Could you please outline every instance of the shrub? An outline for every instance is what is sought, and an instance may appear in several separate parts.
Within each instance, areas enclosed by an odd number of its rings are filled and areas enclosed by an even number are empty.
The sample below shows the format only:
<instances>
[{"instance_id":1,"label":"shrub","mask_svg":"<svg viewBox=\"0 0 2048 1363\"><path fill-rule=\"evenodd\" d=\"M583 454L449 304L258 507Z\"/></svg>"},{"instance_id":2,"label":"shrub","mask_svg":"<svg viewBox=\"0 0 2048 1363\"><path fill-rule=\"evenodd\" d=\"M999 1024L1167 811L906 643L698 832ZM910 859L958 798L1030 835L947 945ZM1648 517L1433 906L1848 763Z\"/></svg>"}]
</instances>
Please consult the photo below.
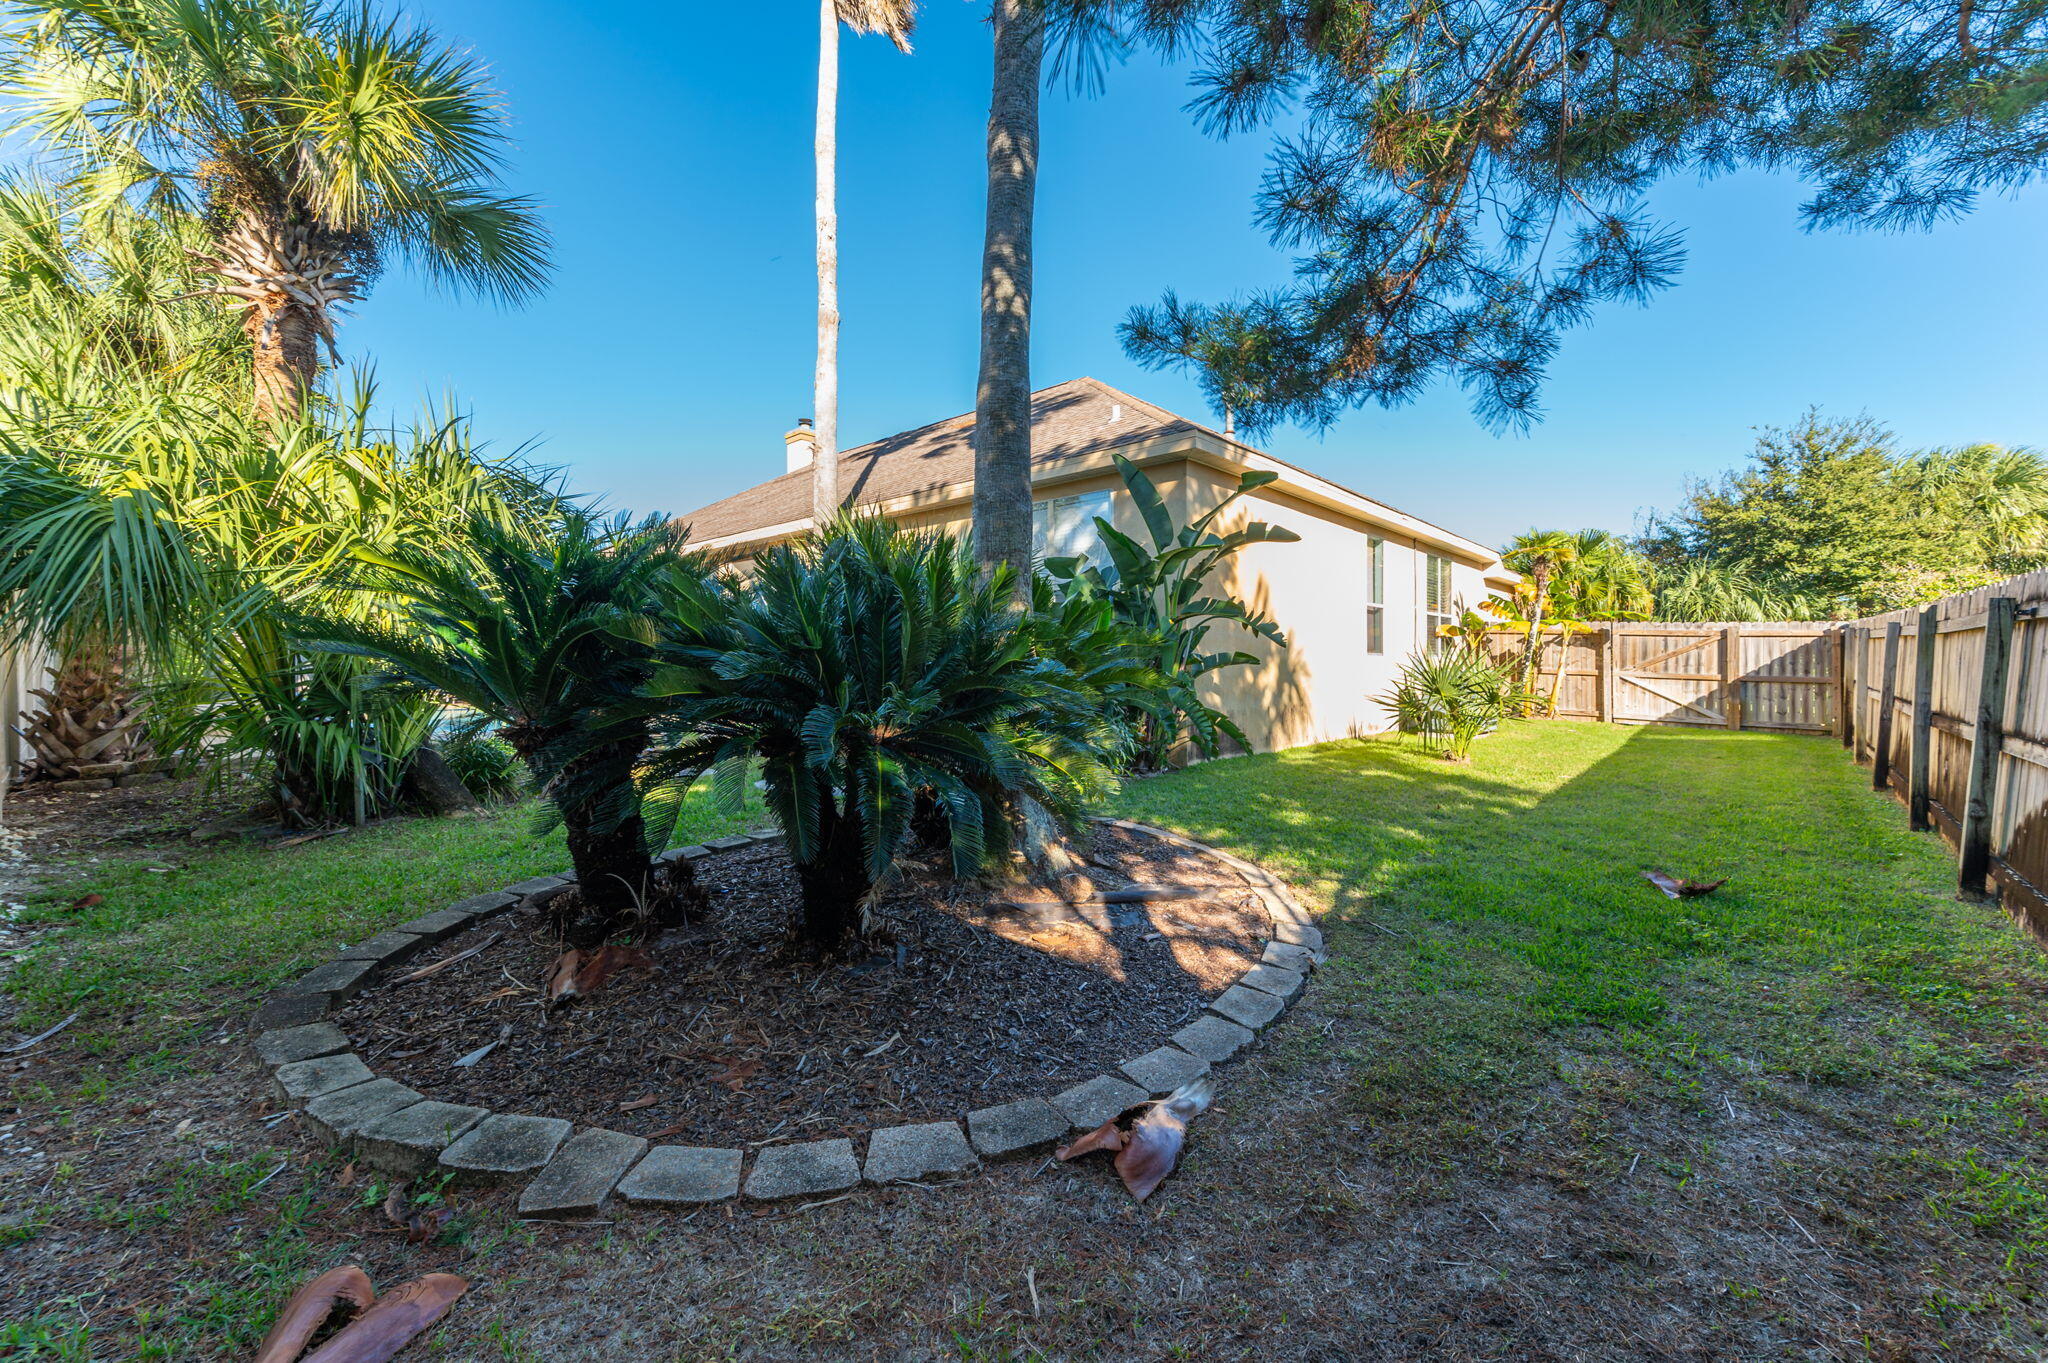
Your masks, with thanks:
<instances>
[{"instance_id":1,"label":"shrub","mask_svg":"<svg viewBox=\"0 0 2048 1363\"><path fill-rule=\"evenodd\" d=\"M1496 727L1522 699L1509 669L1466 649L1434 655L1416 654L1404 666L1391 693L1378 702L1392 714L1402 735L1413 735L1451 761L1466 761L1476 738Z\"/></svg>"},{"instance_id":2,"label":"shrub","mask_svg":"<svg viewBox=\"0 0 2048 1363\"><path fill-rule=\"evenodd\" d=\"M451 726L437 744L438 750L450 769L472 795L482 801L501 801L514 797L523 785L521 763L515 750L486 723L468 722Z\"/></svg>"},{"instance_id":3,"label":"shrub","mask_svg":"<svg viewBox=\"0 0 2048 1363\"><path fill-rule=\"evenodd\" d=\"M861 905L889 876L921 806L943 810L955 873L972 875L1006 854L1016 805L1029 798L1068 822L1112 780L1101 754L1114 740L1095 693L1066 665L1035 650L1031 623L1011 607L1014 582L1007 567L985 576L969 550L950 536L904 532L883 520L847 519L792 546L771 550L754 563L748 581L674 578L664 617L663 664L646 691L659 749L652 768L670 782L649 804L671 810L700 771L734 804L757 772L802 886L802 935L814 949L830 949L858 929Z\"/></svg>"}]
</instances>

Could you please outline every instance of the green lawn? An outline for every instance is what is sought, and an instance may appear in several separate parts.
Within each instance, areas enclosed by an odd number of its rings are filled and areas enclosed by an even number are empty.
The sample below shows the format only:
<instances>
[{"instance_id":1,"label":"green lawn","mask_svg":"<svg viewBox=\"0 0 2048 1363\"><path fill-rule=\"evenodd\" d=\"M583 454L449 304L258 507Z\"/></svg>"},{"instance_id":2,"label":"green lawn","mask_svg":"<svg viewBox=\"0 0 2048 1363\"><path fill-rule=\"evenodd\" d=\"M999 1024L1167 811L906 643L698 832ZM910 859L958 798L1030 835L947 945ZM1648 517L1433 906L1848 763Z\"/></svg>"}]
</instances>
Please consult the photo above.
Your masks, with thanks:
<instances>
[{"instance_id":1,"label":"green lawn","mask_svg":"<svg viewBox=\"0 0 2048 1363\"><path fill-rule=\"evenodd\" d=\"M450 902L568 866L560 830L537 838L534 807L521 804L458 820L399 820L293 847L168 845L157 856L97 865L74 873L38 900L43 914L63 928L48 948L24 962L8 987L26 1005L17 1028L34 1032L78 1009L82 1019L67 1032L69 1044L143 1068L181 1062L190 1043L219 1025L223 1012L247 1011L264 992L330 958L336 949ZM766 821L757 801L736 816L723 813L701 789L687 803L676 835L683 843L726 835ZM91 893L101 897L92 907L70 908Z\"/></svg>"},{"instance_id":2,"label":"green lawn","mask_svg":"<svg viewBox=\"0 0 2048 1363\"><path fill-rule=\"evenodd\" d=\"M1951 860L1830 743L1805 737L1519 723L1455 767L1391 741L1339 742L1132 783L1118 811L1240 852L1284 876L1324 913L1332 958L1301 1007L1229 1076L1180 1177L1140 1213L1085 1169L1033 1178L1013 1165L946 1194L868 1194L801 1216L762 1220L629 1218L607 1237L530 1231L486 1200L459 1223L461 1269L479 1285L437 1334L434 1352L448 1358L578 1358L600 1338L620 1357L1126 1358L1131 1357L2038 1357L2048 1247L2048 959L1994 908L1953 900ZM395 825L282 851L183 851L181 871L104 870L49 897L104 893L16 976L28 1029L82 1006L68 1084L21 1092L20 1120L49 1119L82 1146L124 1126L155 1085L172 1111L221 1055L200 1048L279 978L420 907L560 865L513 813L475 822ZM331 1187L332 1164L293 1137L220 1111L203 1169L97 1175L81 1154L64 1196L42 1193L25 1239L52 1264L67 1244L104 1262L173 1191L184 1236L175 1290L146 1275L0 1329L0 1344L94 1338L102 1356L236 1357L295 1273L353 1256L378 1278L447 1265L379 1236L373 1200ZM1729 884L1704 899L1671 902L1640 879L1650 867ZM149 1296L150 1354L114 1319L132 1294ZM59 1296L30 1272L0 1286L5 1306ZM712 836L720 822L697 806L688 835Z\"/></svg>"}]
</instances>

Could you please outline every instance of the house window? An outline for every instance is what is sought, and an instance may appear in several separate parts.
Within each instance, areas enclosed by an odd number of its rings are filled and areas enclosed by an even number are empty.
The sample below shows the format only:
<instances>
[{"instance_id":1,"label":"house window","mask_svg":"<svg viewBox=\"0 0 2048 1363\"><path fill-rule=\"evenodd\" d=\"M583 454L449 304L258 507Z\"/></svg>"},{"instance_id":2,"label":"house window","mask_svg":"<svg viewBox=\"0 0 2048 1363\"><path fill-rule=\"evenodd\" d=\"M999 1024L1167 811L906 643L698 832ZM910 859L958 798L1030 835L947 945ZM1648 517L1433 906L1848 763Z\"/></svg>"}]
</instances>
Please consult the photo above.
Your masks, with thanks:
<instances>
[{"instance_id":1,"label":"house window","mask_svg":"<svg viewBox=\"0 0 2048 1363\"><path fill-rule=\"evenodd\" d=\"M1386 556L1385 539L1374 536L1368 538L1368 551L1366 625L1366 652L1376 655L1385 653L1385 564Z\"/></svg>"},{"instance_id":2,"label":"house window","mask_svg":"<svg viewBox=\"0 0 2048 1363\"><path fill-rule=\"evenodd\" d=\"M1112 493L1104 490L1037 501L1033 506L1032 547L1034 565L1043 564L1047 559L1074 556L1100 557L1100 537L1095 522L1096 518L1109 519Z\"/></svg>"},{"instance_id":3,"label":"house window","mask_svg":"<svg viewBox=\"0 0 2048 1363\"><path fill-rule=\"evenodd\" d=\"M1456 611L1453 599L1452 562L1447 558L1435 555L1424 555L1422 604L1423 648L1434 655L1451 647L1452 640L1438 633L1442 628L1456 623Z\"/></svg>"}]
</instances>

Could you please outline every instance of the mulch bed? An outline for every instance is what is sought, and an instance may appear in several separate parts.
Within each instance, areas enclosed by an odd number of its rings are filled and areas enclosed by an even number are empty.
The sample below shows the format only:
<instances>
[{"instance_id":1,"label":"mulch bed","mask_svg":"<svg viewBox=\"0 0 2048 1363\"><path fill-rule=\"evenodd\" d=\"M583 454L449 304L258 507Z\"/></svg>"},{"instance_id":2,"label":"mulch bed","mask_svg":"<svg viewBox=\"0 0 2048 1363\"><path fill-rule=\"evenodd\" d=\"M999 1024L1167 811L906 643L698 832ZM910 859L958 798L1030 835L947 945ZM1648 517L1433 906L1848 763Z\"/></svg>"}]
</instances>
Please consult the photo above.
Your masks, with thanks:
<instances>
[{"instance_id":1,"label":"mulch bed","mask_svg":"<svg viewBox=\"0 0 2048 1363\"><path fill-rule=\"evenodd\" d=\"M1142 836L1104 827L1087 850L1098 889L1177 883L1200 891L1194 897L1128 905L1014 904L1008 890L961 884L932 871L914 870L893 884L869 928L870 954L817 963L789 949L788 930L797 913L796 875L779 843L726 854L697 865L712 906L704 921L670 932L652 947L653 970L626 970L589 999L550 1014L538 989L558 949L536 915L514 914L444 944L414 964L429 964L502 934L482 951L424 980L375 987L336 1018L371 1068L435 1098L508 1112L564 1117L679 1144L728 1145L851 1135L908 1122L954 1118L973 1108L1060 1091L1158 1045L1256 961L1268 918L1236 874L1212 860ZM452 1063L495 1042L495 1048L468 1068Z\"/></svg>"}]
</instances>

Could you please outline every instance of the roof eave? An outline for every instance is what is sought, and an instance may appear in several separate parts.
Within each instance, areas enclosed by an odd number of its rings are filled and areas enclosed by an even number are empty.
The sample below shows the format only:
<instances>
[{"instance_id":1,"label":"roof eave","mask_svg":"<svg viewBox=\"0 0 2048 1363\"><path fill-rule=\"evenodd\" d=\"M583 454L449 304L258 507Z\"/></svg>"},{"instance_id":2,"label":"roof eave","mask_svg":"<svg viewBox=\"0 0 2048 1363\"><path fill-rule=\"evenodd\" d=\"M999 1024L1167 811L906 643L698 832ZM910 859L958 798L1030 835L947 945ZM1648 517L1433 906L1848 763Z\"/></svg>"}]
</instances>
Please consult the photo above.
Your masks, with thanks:
<instances>
[{"instance_id":1,"label":"roof eave","mask_svg":"<svg viewBox=\"0 0 2048 1363\"><path fill-rule=\"evenodd\" d=\"M1110 450L1099 450L1034 464L1032 486L1040 489L1114 470L1112 455L1119 453L1141 467L1186 460L1235 476L1254 470L1278 474L1273 486L1310 503L1405 535L1419 544L1445 549L1485 567L1488 582L1519 580L1502 566L1494 549L1396 509L1236 441L1202 428L1139 439ZM902 496L862 505L861 510L892 516L972 504L973 482L967 480L923 489ZM709 551L765 547L811 530L813 521L806 517L700 541L695 547Z\"/></svg>"}]
</instances>

